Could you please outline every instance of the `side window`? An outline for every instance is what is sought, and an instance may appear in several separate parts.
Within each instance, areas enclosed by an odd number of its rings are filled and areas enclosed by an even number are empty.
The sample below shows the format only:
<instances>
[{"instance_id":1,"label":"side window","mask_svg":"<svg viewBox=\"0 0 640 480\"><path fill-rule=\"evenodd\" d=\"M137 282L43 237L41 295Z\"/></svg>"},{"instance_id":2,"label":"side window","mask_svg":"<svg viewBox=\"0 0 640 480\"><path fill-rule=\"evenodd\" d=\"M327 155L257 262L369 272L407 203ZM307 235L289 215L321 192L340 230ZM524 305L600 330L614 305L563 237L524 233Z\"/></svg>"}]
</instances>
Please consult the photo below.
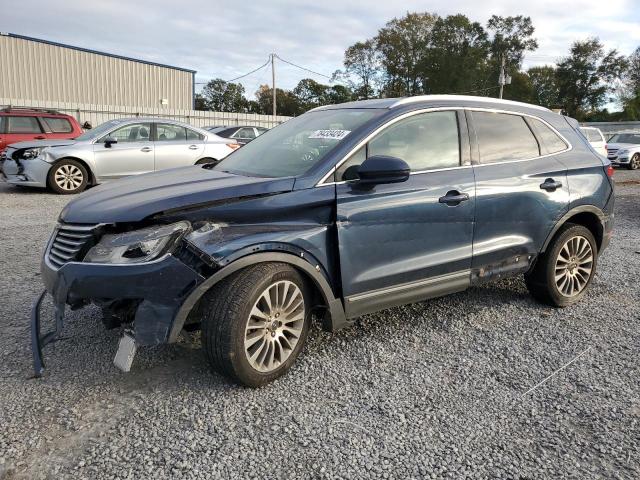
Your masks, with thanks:
<instances>
[{"instance_id":1,"label":"side window","mask_svg":"<svg viewBox=\"0 0 640 480\"><path fill-rule=\"evenodd\" d=\"M236 138L247 139L251 139L255 138L255 133L253 129L254 128L241 128L231 137Z\"/></svg>"},{"instance_id":2,"label":"side window","mask_svg":"<svg viewBox=\"0 0 640 480\"><path fill-rule=\"evenodd\" d=\"M7 123L7 127L6 129L7 133L21 134L42 133L38 120L34 117L24 116L10 116L6 117Z\"/></svg>"},{"instance_id":3,"label":"side window","mask_svg":"<svg viewBox=\"0 0 640 480\"><path fill-rule=\"evenodd\" d=\"M336 181L357 180L357 168L366 158L376 155L384 155L397 157L407 162L413 172L445 168L456 167L460 165L460 149L458 123L455 111L444 111L440 112L429 112L412 116L398 122L383 130L366 145L360 149L337 169L335 177Z\"/></svg>"},{"instance_id":4,"label":"side window","mask_svg":"<svg viewBox=\"0 0 640 480\"><path fill-rule=\"evenodd\" d=\"M156 141L186 141L186 129L182 126L171 124L157 124Z\"/></svg>"},{"instance_id":5,"label":"side window","mask_svg":"<svg viewBox=\"0 0 640 480\"><path fill-rule=\"evenodd\" d=\"M108 137L117 139L118 143L128 143L149 141L150 125L149 123L140 123L136 124L130 124L122 127L114 131L99 140L102 142Z\"/></svg>"},{"instance_id":6,"label":"side window","mask_svg":"<svg viewBox=\"0 0 640 480\"><path fill-rule=\"evenodd\" d=\"M560 152L566 150L568 147L564 140L557 135L551 128L541 121L534 118L529 118L529 121L541 142L541 146L542 154L546 155Z\"/></svg>"},{"instance_id":7,"label":"side window","mask_svg":"<svg viewBox=\"0 0 640 480\"><path fill-rule=\"evenodd\" d=\"M70 133L73 129L71 124L69 120L65 118L53 117L42 117L42 119L50 131L54 133Z\"/></svg>"},{"instance_id":8,"label":"side window","mask_svg":"<svg viewBox=\"0 0 640 480\"><path fill-rule=\"evenodd\" d=\"M6 123L5 118L7 117L1 116L0 117L0 133L5 133L6 131Z\"/></svg>"},{"instance_id":9,"label":"side window","mask_svg":"<svg viewBox=\"0 0 640 480\"><path fill-rule=\"evenodd\" d=\"M519 115L473 111L472 115L479 146L481 163L492 163L534 158L540 155L538 143L523 117Z\"/></svg>"},{"instance_id":10,"label":"side window","mask_svg":"<svg viewBox=\"0 0 640 480\"><path fill-rule=\"evenodd\" d=\"M199 133L187 128L186 131L186 135L187 141L192 141L201 140L205 139L203 135Z\"/></svg>"}]
</instances>

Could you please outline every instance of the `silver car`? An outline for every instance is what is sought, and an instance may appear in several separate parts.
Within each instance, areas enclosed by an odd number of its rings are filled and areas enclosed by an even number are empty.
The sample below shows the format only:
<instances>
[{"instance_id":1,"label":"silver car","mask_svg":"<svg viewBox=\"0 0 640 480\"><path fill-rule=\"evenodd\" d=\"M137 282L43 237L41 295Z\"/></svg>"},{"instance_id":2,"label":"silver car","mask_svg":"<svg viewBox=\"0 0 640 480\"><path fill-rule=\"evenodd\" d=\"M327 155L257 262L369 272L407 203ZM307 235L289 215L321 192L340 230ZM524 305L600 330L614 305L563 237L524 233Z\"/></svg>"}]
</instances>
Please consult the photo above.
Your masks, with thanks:
<instances>
[{"instance_id":1,"label":"silver car","mask_svg":"<svg viewBox=\"0 0 640 480\"><path fill-rule=\"evenodd\" d=\"M1 161L2 171L8 183L25 186L48 187L59 194L71 194L81 192L88 186L127 176L170 168L197 164L216 163L240 146L234 140L225 139L205 130L177 121L153 118L133 118L108 121L72 140L49 140L20 142L8 146Z\"/></svg>"}]
</instances>

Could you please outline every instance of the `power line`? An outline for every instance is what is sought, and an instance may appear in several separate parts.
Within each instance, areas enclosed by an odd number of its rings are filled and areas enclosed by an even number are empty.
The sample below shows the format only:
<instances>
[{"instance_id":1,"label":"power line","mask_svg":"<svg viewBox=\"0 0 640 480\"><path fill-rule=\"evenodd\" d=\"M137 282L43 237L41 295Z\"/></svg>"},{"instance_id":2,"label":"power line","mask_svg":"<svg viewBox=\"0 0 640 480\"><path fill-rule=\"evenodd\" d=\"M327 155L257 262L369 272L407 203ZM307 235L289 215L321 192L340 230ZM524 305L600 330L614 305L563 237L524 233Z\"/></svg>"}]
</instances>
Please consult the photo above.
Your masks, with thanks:
<instances>
[{"instance_id":1,"label":"power line","mask_svg":"<svg viewBox=\"0 0 640 480\"><path fill-rule=\"evenodd\" d=\"M287 60L283 59L278 55L274 53L274 56L283 62L300 69L319 76L332 80L332 77L312 70L301 66Z\"/></svg>"},{"instance_id":2,"label":"power line","mask_svg":"<svg viewBox=\"0 0 640 480\"><path fill-rule=\"evenodd\" d=\"M224 80L225 82L230 83L248 76L260 70L265 67L270 63L271 59L269 58L265 63L251 71L243 75L234 78L229 80ZM209 82L195 82L196 86L197 85L207 84Z\"/></svg>"}]
</instances>

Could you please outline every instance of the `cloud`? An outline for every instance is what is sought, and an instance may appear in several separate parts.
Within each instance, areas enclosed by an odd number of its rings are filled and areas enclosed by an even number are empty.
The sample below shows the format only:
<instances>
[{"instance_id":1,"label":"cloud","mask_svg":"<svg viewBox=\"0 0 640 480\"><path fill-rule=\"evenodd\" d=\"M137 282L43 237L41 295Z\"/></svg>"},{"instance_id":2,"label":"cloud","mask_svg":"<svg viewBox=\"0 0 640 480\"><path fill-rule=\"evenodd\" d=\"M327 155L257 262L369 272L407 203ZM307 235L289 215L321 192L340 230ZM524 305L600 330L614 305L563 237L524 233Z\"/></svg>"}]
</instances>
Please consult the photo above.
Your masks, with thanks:
<instances>
[{"instance_id":1,"label":"cloud","mask_svg":"<svg viewBox=\"0 0 640 480\"><path fill-rule=\"evenodd\" d=\"M434 0L426 5L423 1L411 0L402 2L325 0L313 3L300 0L274 0L267 2L242 2L223 0L187 0L180 2L173 0L104 0L100 2L70 0L51 2L22 0L5 9L0 20L0 30L198 70L197 81L218 77L228 79L241 75L264 63L272 51L290 61L328 75L342 66L343 51L354 42L371 37L390 19L402 16L408 11L429 11L444 15L462 13L484 24L490 15L529 15L533 19L540 48L526 59L526 65L549 63L566 54L572 41L598 35L606 46L628 54L640 44L640 11L631 4L638 0L607 0L606 5L600 0L541 0L526 3L491 0ZM309 74L279 62L276 67L278 85L289 89ZM270 71L266 68L242 80L249 93L255 91L260 83L270 83Z\"/></svg>"}]
</instances>

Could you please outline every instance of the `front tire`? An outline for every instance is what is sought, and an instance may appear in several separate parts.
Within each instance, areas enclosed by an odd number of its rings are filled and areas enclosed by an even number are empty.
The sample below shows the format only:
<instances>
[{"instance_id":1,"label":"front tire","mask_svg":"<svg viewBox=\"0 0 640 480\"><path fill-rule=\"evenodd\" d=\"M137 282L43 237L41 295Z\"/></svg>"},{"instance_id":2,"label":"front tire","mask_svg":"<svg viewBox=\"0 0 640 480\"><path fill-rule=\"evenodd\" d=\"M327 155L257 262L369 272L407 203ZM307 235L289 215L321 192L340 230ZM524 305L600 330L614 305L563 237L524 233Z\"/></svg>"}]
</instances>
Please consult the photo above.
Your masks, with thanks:
<instances>
[{"instance_id":1,"label":"front tire","mask_svg":"<svg viewBox=\"0 0 640 480\"><path fill-rule=\"evenodd\" d=\"M565 224L557 233L544 254L541 255L532 271L525 275L525 282L531 294L540 302L557 307L566 307L579 301L585 293L595 274L597 262L597 245L593 234L586 228L580 225L572 224Z\"/></svg>"},{"instance_id":2,"label":"front tire","mask_svg":"<svg viewBox=\"0 0 640 480\"><path fill-rule=\"evenodd\" d=\"M59 194L74 194L82 192L87 186L89 177L87 170L83 164L73 159L63 159L53 165L49 171L47 178L47 184L53 191Z\"/></svg>"},{"instance_id":3,"label":"front tire","mask_svg":"<svg viewBox=\"0 0 640 480\"><path fill-rule=\"evenodd\" d=\"M637 154L634 154L630 161L628 168L631 170L637 170L640 166L640 153L635 153Z\"/></svg>"},{"instance_id":4,"label":"front tire","mask_svg":"<svg viewBox=\"0 0 640 480\"><path fill-rule=\"evenodd\" d=\"M311 297L307 284L301 274L289 265L281 263L262 263L239 272L226 279L214 288L203 298L202 341L207 358L213 370L237 382L250 387L258 387L266 384L285 374L300 353L307 336L310 320L310 305Z\"/></svg>"}]
</instances>

